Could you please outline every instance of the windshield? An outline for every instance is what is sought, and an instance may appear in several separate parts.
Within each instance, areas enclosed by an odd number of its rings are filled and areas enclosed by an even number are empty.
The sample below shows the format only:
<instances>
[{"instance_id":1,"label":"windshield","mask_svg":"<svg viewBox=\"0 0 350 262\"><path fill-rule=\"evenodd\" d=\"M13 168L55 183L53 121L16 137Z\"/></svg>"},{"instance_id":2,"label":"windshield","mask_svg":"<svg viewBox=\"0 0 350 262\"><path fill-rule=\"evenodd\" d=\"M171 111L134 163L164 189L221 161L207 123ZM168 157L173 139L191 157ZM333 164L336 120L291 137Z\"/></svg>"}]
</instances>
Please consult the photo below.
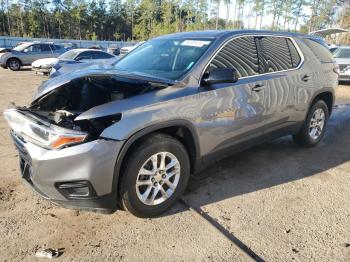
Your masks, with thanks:
<instances>
[{"instance_id":1,"label":"windshield","mask_svg":"<svg viewBox=\"0 0 350 262\"><path fill-rule=\"evenodd\" d=\"M62 59L71 60L75 58L75 57L79 52L79 50L70 50L66 52L59 56L58 59Z\"/></svg>"},{"instance_id":2,"label":"windshield","mask_svg":"<svg viewBox=\"0 0 350 262\"><path fill-rule=\"evenodd\" d=\"M19 45L13 48L12 50L18 51L20 52L29 47L32 43L26 43Z\"/></svg>"},{"instance_id":3,"label":"windshield","mask_svg":"<svg viewBox=\"0 0 350 262\"><path fill-rule=\"evenodd\" d=\"M175 80L179 79L183 75L192 68L197 61L208 48L212 41L211 39L157 39L148 41L137 48L115 64L116 69L130 72L139 73Z\"/></svg>"},{"instance_id":4,"label":"windshield","mask_svg":"<svg viewBox=\"0 0 350 262\"><path fill-rule=\"evenodd\" d=\"M336 52L335 50L333 54L334 58L350 58L350 48L348 49L344 49L340 48L336 50Z\"/></svg>"}]
</instances>

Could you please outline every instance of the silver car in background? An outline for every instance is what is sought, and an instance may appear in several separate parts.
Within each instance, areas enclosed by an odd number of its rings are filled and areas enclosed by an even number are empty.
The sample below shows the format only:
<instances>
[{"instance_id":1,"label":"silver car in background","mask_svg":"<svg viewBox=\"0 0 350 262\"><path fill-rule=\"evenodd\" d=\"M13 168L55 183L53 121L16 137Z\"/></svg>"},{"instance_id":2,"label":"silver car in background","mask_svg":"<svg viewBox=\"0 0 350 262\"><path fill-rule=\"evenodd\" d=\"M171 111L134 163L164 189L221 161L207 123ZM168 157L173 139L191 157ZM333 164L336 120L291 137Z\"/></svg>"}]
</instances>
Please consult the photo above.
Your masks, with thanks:
<instances>
[{"instance_id":1,"label":"silver car in background","mask_svg":"<svg viewBox=\"0 0 350 262\"><path fill-rule=\"evenodd\" d=\"M339 81L350 82L350 46L340 46L334 51L333 55L339 67L340 74L339 77Z\"/></svg>"},{"instance_id":2,"label":"silver car in background","mask_svg":"<svg viewBox=\"0 0 350 262\"><path fill-rule=\"evenodd\" d=\"M22 66L30 65L36 60L44 58L52 58L57 57L66 51L62 46L51 43L28 42L15 47L9 51L4 53L1 53L0 58L0 66L4 68L8 68L12 70L12 71L16 71L20 70Z\"/></svg>"}]
</instances>

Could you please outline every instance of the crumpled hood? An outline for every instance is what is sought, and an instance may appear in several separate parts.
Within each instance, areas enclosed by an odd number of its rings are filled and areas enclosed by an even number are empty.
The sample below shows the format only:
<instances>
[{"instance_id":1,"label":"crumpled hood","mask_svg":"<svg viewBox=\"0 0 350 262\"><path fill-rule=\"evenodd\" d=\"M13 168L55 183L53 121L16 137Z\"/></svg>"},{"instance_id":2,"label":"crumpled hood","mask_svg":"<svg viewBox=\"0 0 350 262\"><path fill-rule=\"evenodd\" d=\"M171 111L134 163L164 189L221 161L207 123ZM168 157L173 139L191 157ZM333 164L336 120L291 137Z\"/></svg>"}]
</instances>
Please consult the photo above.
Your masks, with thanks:
<instances>
[{"instance_id":1,"label":"crumpled hood","mask_svg":"<svg viewBox=\"0 0 350 262\"><path fill-rule=\"evenodd\" d=\"M93 76L118 76L127 77L131 75L125 71L120 71L115 69L111 69L110 65L108 66L101 64L95 64L97 65L87 67L82 70L78 70L63 74L45 81L40 85L35 94L33 98L33 102L39 98L55 89L60 87L76 79ZM176 83L175 81L171 81L167 79L158 78L154 77L139 75L140 76L133 75L132 78L137 79L148 81L159 82L166 82L170 84Z\"/></svg>"},{"instance_id":2,"label":"crumpled hood","mask_svg":"<svg viewBox=\"0 0 350 262\"><path fill-rule=\"evenodd\" d=\"M43 58L45 59L40 59L33 62L32 65L34 67L52 66L51 67L59 60L57 58Z\"/></svg>"}]
</instances>

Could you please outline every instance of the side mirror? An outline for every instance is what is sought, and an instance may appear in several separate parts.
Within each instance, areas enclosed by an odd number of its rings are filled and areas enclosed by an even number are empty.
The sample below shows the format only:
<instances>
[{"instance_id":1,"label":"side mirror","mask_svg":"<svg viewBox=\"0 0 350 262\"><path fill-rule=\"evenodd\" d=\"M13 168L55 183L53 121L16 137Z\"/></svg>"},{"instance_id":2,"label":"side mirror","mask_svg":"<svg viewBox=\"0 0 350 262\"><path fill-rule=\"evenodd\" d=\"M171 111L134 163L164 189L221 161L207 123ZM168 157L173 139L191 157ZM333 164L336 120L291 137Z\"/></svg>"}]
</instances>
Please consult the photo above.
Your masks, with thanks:
<instances>
[{"instance_id":1,"label":"side mirror","mask_svg":"<svg viewBox=\"0 0 350 262\"><path fill-rule=\"evenodd\" d=\"M207 85L209 85L217 83L234 83L238 81L238 79L237 72L235 68L213 68L209 70L209 72L204 75L202 81Z\"/></svg>"},{"instance_id":2,"label":"side mirror","mask_svg":"<svg viewBox=\"0 0 350 262\"><path fill-rule=\"evenodd\" d=\"M26 53L28 52L28 49L24 49L23 52Z\"/></svg>"}]
</instances>

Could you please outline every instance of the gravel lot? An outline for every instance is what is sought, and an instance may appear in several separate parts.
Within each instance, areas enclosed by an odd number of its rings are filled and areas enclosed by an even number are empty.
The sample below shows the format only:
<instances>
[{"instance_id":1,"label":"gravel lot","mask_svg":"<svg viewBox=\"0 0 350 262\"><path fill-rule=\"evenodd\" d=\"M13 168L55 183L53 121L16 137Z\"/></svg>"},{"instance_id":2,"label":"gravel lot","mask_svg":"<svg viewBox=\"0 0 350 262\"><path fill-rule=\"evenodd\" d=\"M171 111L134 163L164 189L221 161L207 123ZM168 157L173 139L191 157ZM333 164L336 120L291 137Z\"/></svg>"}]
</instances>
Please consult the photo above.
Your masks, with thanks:
<instances>
[{"instance_id":1,"label":"gravel lot","mask_svg":"<svg viewBox=\"0 0 350 262\"><path fill-rule=\"evenodd\" d=\"M162 217L155 219L140 219L121 211L108 215L70 210L56 206L39 197L22 183L17 164L17 154L10 140L8 128L1 114L0 121L0 261L36 261L35 252L40 247L64 248L64 252L57 261L240 261L264 261L350 261L350 86L339 86L337 93L337 106L331 119L324 141L316 148L306 149L296 146L289 136L257 147L224 160L191 179L188 191L181 202ZM27 104L36 88L45 78L27 70L16 72L0 69L0 110L3 111L12 100L19 105Z\"/></svg>"}]
</instances>

